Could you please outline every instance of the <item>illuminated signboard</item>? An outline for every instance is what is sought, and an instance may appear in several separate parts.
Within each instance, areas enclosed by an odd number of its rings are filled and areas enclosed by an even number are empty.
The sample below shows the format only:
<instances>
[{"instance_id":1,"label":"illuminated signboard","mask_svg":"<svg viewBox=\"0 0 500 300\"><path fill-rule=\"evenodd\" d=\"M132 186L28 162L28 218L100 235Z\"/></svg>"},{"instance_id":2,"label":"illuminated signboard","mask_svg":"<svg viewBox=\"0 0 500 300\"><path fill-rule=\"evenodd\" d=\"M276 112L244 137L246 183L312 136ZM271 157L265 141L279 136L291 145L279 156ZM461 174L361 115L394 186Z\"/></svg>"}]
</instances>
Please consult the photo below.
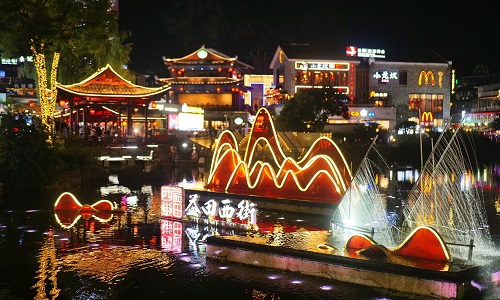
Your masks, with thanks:
<instances>
[{"instance_id":1,"label":"illuminated signboard","mask_svg":"<svg viewBox=\"0 0 500 300\"><path fill-rule=\"evenodd\" d=\"M375 112L368 111L365 109L360 110L362 111L349 111L348 113L350 117L375 117Z\"/></svg>"},{"instance_id":2,"label":"illuminated signboard","mask_svg":"<svg viewBox=\"0 0 500 300\"><path fill-rule=\"evenodd\" d=\"M430 126L434 126L434 117L431 111L425 111L421 113L420 120L420 126L426 127Z\"/></svg>"},{"instance_id":3,"label":"illuminated signboard","mask_svg":"<svg viewBox=\"0 0 500 300\"><path fill-rule=\"evenodd\" d=\"M18 58L3 58L1 59L1 63L5 65L16 65L21 62L33 62L33 58L32 56L28 56L26 57L22 56Z\"/></svg>"},{"instance_id":4,"label":"illuminated signboard","mask_svg":"<svg viewBox=\"0 0 500 300\"><path fill-rule=\"evenodd\" d=\"M383 49L360 48L353 46L348 46L346 49L346 55L352 57L356 57L354 56L361 57L368 57L381 58L385 58L385 50Z\"/></svg>"},{"instance_id":5,"label":"illuminated signboard","mask_svg":"<svg viewBox=\"0 0 500 300\"><path fill-rule=\"evenodd\" d=\"M228 199L225 199L219 202L214 199L210 199L200 206L200 194L194 194L189 196L189 203L185 210L185 215L198 218L205 216L212 220L218 217L225 220L227 222L232 222L234 218L242 221L248 221L249 224L256 224L257 218L257 205L249 200L242 200L235 206L232 205L232 200Z\"/></svg>"},{"instance_id":6,"label":"illuminated signboard","mask_svg":"<svg viewBox=\"0 0 500 300\"><path fill-rule=\"evenodd\" d=\"M162 249L169 252L178 253L182 253L182 237L183 229L181 221L175 221L171 220L161 219L160 222L160 229L161 239L160 243Z\"/></svg>"},{"instance_id":7,"label":"illuminated signboard","mask_svg":"<svg viewBox=\"0 0 500 300\"><path fill-rule=\"evenodd\" d=\"M202 114L186 113L179 113L178 116L178 121L177 126L178 124L178 130L202 130L204 127L204 115Z\"/></svg>"},{"instance_id":8,"label":"illuminated signboard","mask_svg":"<svg viewBox=\"0 0 500 300\"><path fill-rule=\"evenodd\" d=\"M188 113L199 114L203 114L204 112L203 108L199 107L189 106L185 103L181 106L181 112Z\"/></svg>"},{"instance_id":9,"label":"illuminated signboard","mask_svg":"<svg viewBox=\"0 0 500 300\"><path fill-rule=\"evenodd\" d=\"M370 93L370 97L386 98L388 97L388 93L386 92L379 92L373 91Z\"/></svg>"},{"instance_id":10,"label":"illuminated signboard","mask_svg":"<svg viewBox=\"0 0 500 300\"><path fill-rule=\"evenodd\" d=\"M204 49L200 49L197 54L197 55L200 59L204 59L208 56L208 52Z\"/></svg>"},{"instance_id":11,"label":"illuminated signboard","mask_svg":"<svg viewBox=\"0 0 500 300\"><path fill-rule=\"evenodd\" d=\"M178 115L176 114L169 114L168 117L168 129L178 129Z\"/></svg>"},{"instance_id":12,"label":"illuminated signboard","mask_svg":"<svg viewBox=\"0 0 500 300\"><path fill-rule=\"evenodd\" d=\"M382 70L384 71L379 71L374 73L373 76L374 79L378 79L379 81L379 83L387 83L391 80L398 80L398 72L396 71L392 71Z\"/></svg>"},{"instance_id":13,"label":"illuminated signboard","mask_svg":"<svg viewBox=\"0 0 500 300\"><path fill-rule=\"evenodd\" d=\"M315 62L296 62L295 67L295 69L300 70L331 70L348 71L349 69L349 64L347 63L335 63Z\"/></svg>"},{"instance_id":14,"label":"illuminated signboard","mask_svg":"<svg viewBox=\"0 0 500 300\"><path fill-rule=\"evenodd\" d=\"M183 187L173 186L161 186L161 216L166 217L179 219L183 218L185 202L184 191Z\"/></svg>"},{"instance_id":15,"label":"illuminated signboard","mask_svg":"<svg viewBox=\"0 0 500 300\"><path fill-rule=\"evenodd\" d=\"M234 119L234 122L236 125L240 125L244 123L244 121L242 117L238 116Z\"/></svg>"}]
</instances>

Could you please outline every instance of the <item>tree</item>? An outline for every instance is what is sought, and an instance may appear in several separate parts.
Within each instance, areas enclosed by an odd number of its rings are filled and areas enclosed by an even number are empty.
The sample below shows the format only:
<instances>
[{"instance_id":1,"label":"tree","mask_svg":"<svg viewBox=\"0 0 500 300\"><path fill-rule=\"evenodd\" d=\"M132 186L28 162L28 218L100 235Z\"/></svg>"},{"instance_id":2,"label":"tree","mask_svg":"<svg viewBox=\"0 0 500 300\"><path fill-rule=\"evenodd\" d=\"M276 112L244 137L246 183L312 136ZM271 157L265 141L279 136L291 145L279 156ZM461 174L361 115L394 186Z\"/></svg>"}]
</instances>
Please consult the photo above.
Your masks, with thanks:
<instances>
[{"instance_id":1,"label":"tree","mask_svg":"<svg viewBox=\"0 0 500 300\"><path fill-rule=\"evenodd\" d=\"M24 113L14 113L9 112L0 114L0 182L5 183L5 190L10 191L22 190L29 188L39 188L51 183L57 178L58 165L60 166L56 148L52 147L47 141L48 135L44 125L39 117Z\"/></svg>"},{"instance_id":2,"label":"tree","mask_svg":"<svg viewBox=\"0 0 500 300\"><path fill-rule=\"evenodd\" d=\"M491 129L495 131L496 131L500 130L500 117L497 116L490 124Z\"/></svg>"},{"instance_id":3,"label":"tree","mask_svg":"<svg viewBox=\"0 0 500 300\"><path fill-rule=\"evenodd\" d=\"M78 1L56 0L33 0L29 1L3 0L2 7L3 16L0 20L0 50L3 57L25 57L32 56L36 71L38 95L41 106L41 121L50 130L57 97L56 80L57 80L61 54L63 62L78 61L85 61L87 64L69 64L67 69L80 70L82 65L88 66L83 69L105 66L108 62L106 58L115 57L115 65L128 63L130 50L130 46L119 49L124 37L118 33L117 15L113 9L109 0L82 0Z\"/></svg>"},{"instance_id":4,"label":"tree","mask_svg":"<svg viewBox=\"0 0 500 300\"><path fill-rule=\"evenodd\" d=\"M322 131L327 122L329 116L341 116L345 119L349 119L348 112L348 107L343 104L348 100L346 95L338 93L331 89L304 89L298 91L290 100L286 101L284 106L280 113L276 118L276 122L280 130L292 131L317 132Z\"/></svg>"}]
</instances>

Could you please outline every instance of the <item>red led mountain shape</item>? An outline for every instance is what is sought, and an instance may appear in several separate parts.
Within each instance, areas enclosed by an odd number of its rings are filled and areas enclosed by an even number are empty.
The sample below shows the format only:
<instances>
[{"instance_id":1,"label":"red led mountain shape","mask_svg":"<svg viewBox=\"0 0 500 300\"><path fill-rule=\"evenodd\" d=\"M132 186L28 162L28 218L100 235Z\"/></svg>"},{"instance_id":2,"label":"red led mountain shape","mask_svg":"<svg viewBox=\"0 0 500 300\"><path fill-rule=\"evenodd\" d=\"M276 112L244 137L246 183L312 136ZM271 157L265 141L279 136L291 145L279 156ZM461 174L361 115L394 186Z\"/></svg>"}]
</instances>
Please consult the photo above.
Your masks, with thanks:
<instances>
[{"instance_id":1,"label":"red led mountain shape","mask_svg":"<svg viewBox=\"0 0 500 300\"><path fill-rule=\"evenodd\" d=\"M223 132L216 143L207 187L212 191L243 195L268 197L319 202L337 205L349 186L351 179L351 172L341 152L337 146L330 138L322 137L316 140L302 160L298 161L286 156L282 149L270 115L267 109L261 108L258 112L251 130L243 160L239 153L237 140L231 132L227 131ZM266 155L271 162L265 162L254 158L264 150L268 151Z\"/></svg>"},{"instance_id":2,"label":"red led mountain shape","mask_svg":"<svg viewBox=\"0 0 500 300\"><path fill-rule=\"evenodd\" d=\"M102 222L106 222L112 219L115 214L123 213L124 211L114 206L113 203L108 200L100 200L91 205L87 204L82 205L72 193L67 192L63 192L56 201L54 207L56 220L63 228L70 228L77 223L78 220L82 217L87 221L90 217L94 217Z\"/></svg>"},{"instance_id":3,"label":"red led mountain shape","mask_svg":"<svg viewBox=\"0 0 500 300\"><path fill-rule=\"evenodd\" d=\"M419 226L413 230L403 242L398 246L391 249L377 243L368 236L361 234L354 234L348 239L345 245L345 249L350 256L356 257L360 254L366 257L375 258L388 258L395 261L396 256L410 259L413 266L427 269L444 270L448 269L447 264L452 261L450 252L442 238L433 228L425 226Z\"/></svg>"}]
</instances>

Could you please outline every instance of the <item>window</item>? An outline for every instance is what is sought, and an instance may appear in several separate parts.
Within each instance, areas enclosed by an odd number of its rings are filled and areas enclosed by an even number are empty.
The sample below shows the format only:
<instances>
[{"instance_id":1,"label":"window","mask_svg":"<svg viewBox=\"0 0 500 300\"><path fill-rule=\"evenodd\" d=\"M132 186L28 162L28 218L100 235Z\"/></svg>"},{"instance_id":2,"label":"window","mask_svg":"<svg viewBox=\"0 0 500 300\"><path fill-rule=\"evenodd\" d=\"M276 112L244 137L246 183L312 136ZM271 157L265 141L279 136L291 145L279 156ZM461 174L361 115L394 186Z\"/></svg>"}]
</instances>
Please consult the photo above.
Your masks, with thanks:
<instances>
[{"instance_id":1,"label":"window","mask_svg":"<svg viewBox=\"0 0 500 300\"><path fill-rule=\"evenodd\" d=\"M409 111L418 111L419 109L423 112L425 111L432 112L435 114L441 114L443 110L443 104L444 94L409 94L408 107Z\"/></svg>"},{"instance_id":2,"label":"window","mask_svg":"<svg viewBox=\"0 0 500 300\"><path fill-rule=\"evenodd\" d=\"M405 70L401 70L403 71L399 71L399 84L402 85L407 85L407 71Z\"/></svg>"}]
</instances>

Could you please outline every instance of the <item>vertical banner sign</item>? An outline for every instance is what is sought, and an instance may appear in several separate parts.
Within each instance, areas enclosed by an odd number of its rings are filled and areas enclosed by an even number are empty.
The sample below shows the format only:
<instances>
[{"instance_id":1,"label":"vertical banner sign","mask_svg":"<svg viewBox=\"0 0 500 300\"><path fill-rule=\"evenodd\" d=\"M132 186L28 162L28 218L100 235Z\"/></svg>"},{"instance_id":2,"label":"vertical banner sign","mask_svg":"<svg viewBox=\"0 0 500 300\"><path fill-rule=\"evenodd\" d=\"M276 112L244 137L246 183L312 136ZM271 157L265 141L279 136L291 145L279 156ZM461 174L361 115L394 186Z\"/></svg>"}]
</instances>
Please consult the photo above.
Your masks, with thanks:
<instances>
[{"instance_id":1,"label":"vertical banner sign","mask_svg":"<svg viewBox=\"0 0 500 300\"><path fill-rule=\"evenodd\" d=\"M178 219L182 219L183 217L185 206L185 196L183 187L173 186L161 186L161 217L174 218Z\"/></svg>"},{"instance_id":2,"label":"vertical banner sign","mask_svg":"<svg viewBox=\"0 0 500 300\"><path fill-rule=\"evenodd\" d=\"M161 242L161 246L162 250L171 252L176 253L182 253L182 236L183 230L181 222L172 220L160 219Z\"/></svg>"}]
</instances>

